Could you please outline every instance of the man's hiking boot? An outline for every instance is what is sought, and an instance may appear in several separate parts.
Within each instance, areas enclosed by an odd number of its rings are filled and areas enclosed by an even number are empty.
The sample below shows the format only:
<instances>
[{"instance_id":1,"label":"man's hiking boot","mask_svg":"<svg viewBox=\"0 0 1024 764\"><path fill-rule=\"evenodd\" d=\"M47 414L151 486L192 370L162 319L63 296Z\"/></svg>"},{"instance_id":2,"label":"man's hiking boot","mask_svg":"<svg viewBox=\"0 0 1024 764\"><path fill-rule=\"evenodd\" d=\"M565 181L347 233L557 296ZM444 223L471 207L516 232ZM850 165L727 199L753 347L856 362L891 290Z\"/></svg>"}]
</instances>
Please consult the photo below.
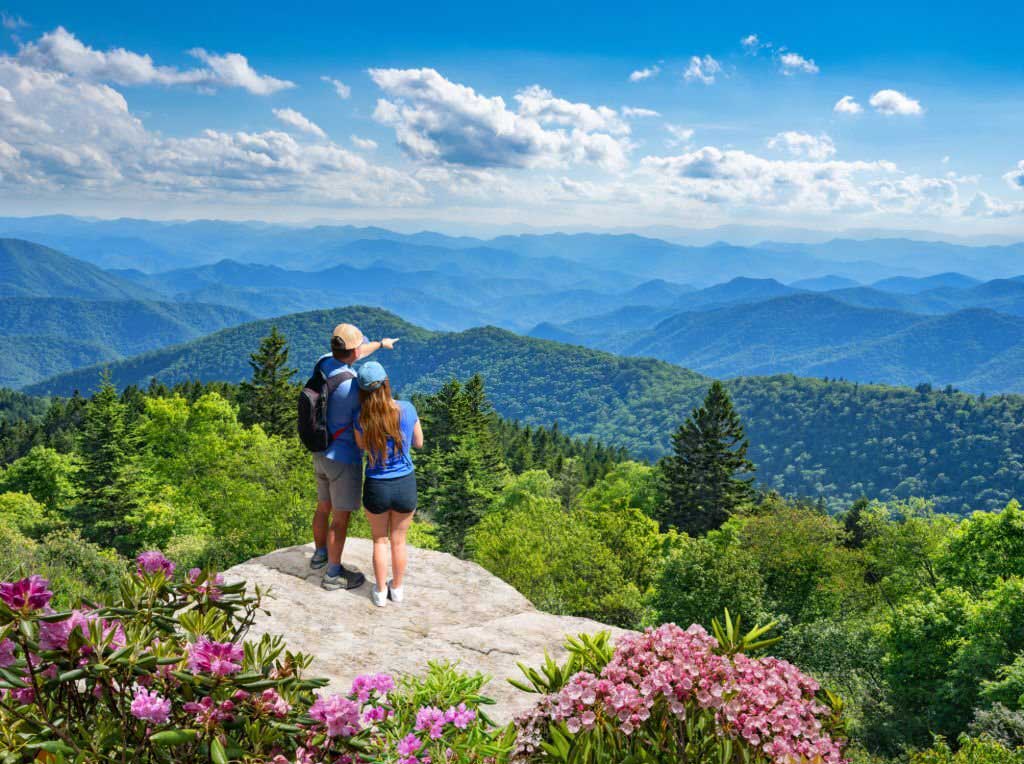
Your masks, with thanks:
<instances>
[{"instance_id":1,"label":"man's hiking boot","mask_svg":"<svg viewBox=\"0 0 1024 764\"><path fill-rule=\"evenodd\" d=\"M327 574L322 579L322 586L325 590L354 589L360 587L366 580L364 575L360 572L343 568L338 575L334 576Z\"/></svg>"},{"instance_id":2,"label":"man's hiking boot","mask_svg":"<svg viewBox=\"0 0 1024 764\"><path fill-rule=\"evenodd\" d=\"M327 565L328 561L327 551L316 550L310 560L309 565L311 569L316 570L323 568Z\"/></svg>"}]
</instances>

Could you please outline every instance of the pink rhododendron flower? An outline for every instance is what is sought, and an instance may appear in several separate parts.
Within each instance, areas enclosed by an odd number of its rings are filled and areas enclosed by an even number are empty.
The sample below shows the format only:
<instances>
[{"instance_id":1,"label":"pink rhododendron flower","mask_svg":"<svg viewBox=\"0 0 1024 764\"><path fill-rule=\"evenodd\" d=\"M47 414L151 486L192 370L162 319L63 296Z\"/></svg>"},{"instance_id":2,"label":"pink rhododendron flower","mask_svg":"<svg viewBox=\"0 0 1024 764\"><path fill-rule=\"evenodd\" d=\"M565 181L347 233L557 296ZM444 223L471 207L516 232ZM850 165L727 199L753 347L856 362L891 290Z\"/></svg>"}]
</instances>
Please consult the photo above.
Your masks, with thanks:
<instances>
[{"instance_id":1,"label":"pink rhododendron flower","mask_svg":"<svg viewBox=\"0 0 1024 764\"><path fill-rule=\"evenodd\" d=\"M92 612L85 610L74 610L67 619L55 622L43 622L39 623L40 648L44 650L67 650L70 635L77 629L84 640L90 636L90 624L100 621L102 629L103 639L111 638L109 649L115 650L125 646L127 642L123 627L119 621L100 619ZM84 645L81 650L82 654L89 655L94 651L90 645Z\"/></svg>"},{"instance_id":2,"label":"pink rhododendron flower","mask_svg":"<svg viewBox=\"0 0 1024 764\"><path fill-rule=\"evenodd\" d=\"M251 702L257 710L268 715L280 718L287 716L291 709L291 705L280 696L277 691L272 688L268 688L258 695L252 698ZM236 700L239 699L236 692Z\"/></svg>"},{"instance_id":3,"label":"pink rhododendron flower","mask_svg":"<svg viewBox=\"0 0 1024 764\"><path fill-rule=\"evenodd\" d=\"M209 729L213 728L220 724L232 721L235 705L233 701L227 700L216 703L211 697L207 696L196 702L190 702L183 705L183 710L188 713L195 714L195 723L199 726Z\"/></svg>"},{"instance_id":4,"label":"pink rhododendron flower","mask_svg":"<svg viewBox=\"0 0 1024 764\"><path fill-rule=\"evenodd\" d=\"M815 699L819 684L787 662L774 658L753 658L740 654L730 657L716 653L717 641L698 625L685 630L671 623L639 634L622 637L611 659L599 676L583 672L576 674L559 692L539 703L533 713L516 720L519 731L518 751L526 755L537 748L543 719L563 721L572 733L593 729L600 714L617 721L619 732L630 736L650 718L657 707L683 719L689 711L712 714L717 734L741 739L779 764L801 761L842 764L842 742L832 739L823 728L829 709Z\"/></svg>"},{"instance_id":5,"label":"pink rhododendron flower","mask_svg":"<svg viewBox=\"0 0 1024 764\"><path fill-rule=\"evenodd\" d=\"M216 573L197 586L197 592L212 601L219 601L223 595L219 587L225 584L225 579L221 574ZM199 568L191 568L186 575L186 580L191 584L196 585L202 576L203 571Z\"/></svg>"},{"instance_id":6,"label":"pink rhododendron flower","mask_svg":"<svg viewBox=\"0 0 1024 764\"><path fill-rule=\"evenodd\" d=\"M374 692L383 697L395 687L393 678L389 674L380 673L357 676L353 681L350 696L363 704L367 703Z\"/></svg>"},{"instance_id":7,"label":"pink rhododendron flower","mask_svg":"<svg viewBox=\"0 0 1024 764\"><path fill-rule=\"evenodd\" d=\"M327 729L327 735L331 737L350 737L358 732L360 728L360 708L353 700L338 695L332 695L325 698L320 696L309 709L309 716L325 725Z\"/></svg>"},{"instance_id":8,"label":"pink rhododendron flower","mask_svg":"<svg viewBox=\"0 0 1024 764\"><path fill-rule=\"evenodd\" d=\"M6 668L12 665L15 661L14 653L15 645L12 640L5 638L0 643L0 668Z\"/></svg>"},{"instance_id":9,"label":"pink rhododendron flower","mask_svg":"<svg viewBox=\"0 0 1024 764\"><path fill-rule=\"evenodd\" d=\"M158 551L147 551L139 554L136 559L137 567L137 572L141 575L145 573L154 574L152 573L163 572L166 578L172 578L175 568L175 564Z\"/></svg>"},{"instance_id":10,"label":"pink rhododendron flower","mask_svg":"<svg viewBox=\"0 0 1024 764\"><path fill-rule=\"evenodd\" d=\"M34 575L15 582L0 582L0 599L12 610L25 613L45 608L52 598L53 594L49 587L49 582L40 576Z\"/></svg>"},{"instance_id":11,"label":"pink rhododendron flower","mask_svg":"<svg viewBox=\"0 0 1024 764\"><path fill-rule=\"evenodd\" d=\"M171 709L171 701L162 697L158 693L149 691L143 687L137 687L130 709L132 715L141 720L148 721L158 724L163 724L168 721Z\"/></svg>"},{"instance_id":12,"label":"pink rhododendron flower","mask_svg":"<svg viewBox=\"0 0 1024 764\"><path fill-rule=\"evenodd\" d=\"M242 647L230 642L215 642L204 636L188 646L188 667L194 673L205 673L226 676L238 672L241 668L241 662L244 656L244 651Z\"/></svg>"}]
</instances>

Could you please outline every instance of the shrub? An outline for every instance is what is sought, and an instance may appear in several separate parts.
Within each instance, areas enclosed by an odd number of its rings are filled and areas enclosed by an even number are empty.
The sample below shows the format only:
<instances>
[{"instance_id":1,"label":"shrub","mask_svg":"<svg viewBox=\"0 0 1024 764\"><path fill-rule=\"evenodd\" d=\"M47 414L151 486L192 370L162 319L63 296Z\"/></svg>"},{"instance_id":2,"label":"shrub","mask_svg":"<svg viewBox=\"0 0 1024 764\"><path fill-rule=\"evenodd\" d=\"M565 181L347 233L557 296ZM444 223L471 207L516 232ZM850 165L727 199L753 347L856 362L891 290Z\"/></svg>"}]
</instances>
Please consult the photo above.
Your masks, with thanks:
<instances>
[{"instance_id":1,"label":"shrub","mask_svg":"<svg viewBox=\"0 0 1024 764\"><path fill-rule=\"evenodd\" d=\"M534 709L517 720L516 761L572 762L576 764L598 764L683 761L722 764L760 762L838 764L843 761L840 718L833 698L820 698L818 684L789 663L773 658L751 658L738 649L754 650L767 643L758 641L766 629L757 629L737 640L738 626L727 619L725 630L716 625L717 639L697 625L685 630L672 623L621 639L613 653L584 639L568 645L577 665L562 671L548 664L543 678L537 672L527 673L535 690L547 692ZM576 666L586 668L570 675Z\"/></svg>"},{"instance_id":2,"label":"shrub","mask_svg":"<svg viewBox=\"0 0 1024 764\"><path fill-rule=\"evenodd\" d=\"M50 584L38 575L0 584L0 750L8 761L38 760L77 762L211 762L222 764L234 759L269 764L382 761L421 764L428 761L467 762L502 756L512 742L495 733L479 706L489 701L478 693L486 678L467 676L446 665L432 666L426 677L399 682L384 673L357 677L347 696L317 694L327 681L305 677L310 658L287 651L279 636L246 643L245 636L264 600L261 590L249 596L243 583L228 584L217 573L195 569L175 577L175 565L158 552L140 554L135 573L122 579L119 599L111 606L53 612Z\"/></svg>"}]
</instances>

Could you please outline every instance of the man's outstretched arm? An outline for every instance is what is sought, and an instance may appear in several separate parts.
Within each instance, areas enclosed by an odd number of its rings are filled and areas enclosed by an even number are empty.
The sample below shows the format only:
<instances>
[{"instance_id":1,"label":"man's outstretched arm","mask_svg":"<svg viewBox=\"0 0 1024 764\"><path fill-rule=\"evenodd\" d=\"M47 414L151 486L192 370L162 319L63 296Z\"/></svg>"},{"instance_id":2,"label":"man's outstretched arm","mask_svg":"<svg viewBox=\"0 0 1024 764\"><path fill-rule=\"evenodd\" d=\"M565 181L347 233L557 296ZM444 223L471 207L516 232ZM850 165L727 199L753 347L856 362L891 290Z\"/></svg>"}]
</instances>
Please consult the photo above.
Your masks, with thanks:
<instances>
[{"instance_id":1,"label":"man's outstretched arm","mask_svg":"<svg viewBox=\"0 0 1024 764\"><path fill-rule=\"evenodd\" d=\"M366 342L359 346L356 351L356 360L361 360L371 355L382 347L386 349L393 350L398 338L384 338L378 341Z\"/></svg>"}]
</instances>

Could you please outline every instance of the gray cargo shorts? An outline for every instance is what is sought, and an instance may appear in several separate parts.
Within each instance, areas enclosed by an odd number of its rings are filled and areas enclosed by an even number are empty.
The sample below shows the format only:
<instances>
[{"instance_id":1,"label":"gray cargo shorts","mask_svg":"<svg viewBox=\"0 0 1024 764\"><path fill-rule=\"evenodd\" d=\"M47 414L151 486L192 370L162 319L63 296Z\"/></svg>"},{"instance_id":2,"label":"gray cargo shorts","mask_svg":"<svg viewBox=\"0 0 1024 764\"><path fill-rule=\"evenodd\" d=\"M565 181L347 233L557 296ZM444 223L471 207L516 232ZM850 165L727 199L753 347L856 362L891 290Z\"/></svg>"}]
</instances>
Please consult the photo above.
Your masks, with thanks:
<instances>
[{"instance_id":1,"label":"gray cargo shorts","mask_svg":"<svg viewBox=\"0 0 1024 764\"><path fill-rule=\"evenodd\" d=\"M323 502L329 501L334 511L356 511L361 507L363 470L362 464L350 464L331 460L322 454L318 453L313 455L314 471L316 477L318 501Z\"/></svg>"}]
</instances>

